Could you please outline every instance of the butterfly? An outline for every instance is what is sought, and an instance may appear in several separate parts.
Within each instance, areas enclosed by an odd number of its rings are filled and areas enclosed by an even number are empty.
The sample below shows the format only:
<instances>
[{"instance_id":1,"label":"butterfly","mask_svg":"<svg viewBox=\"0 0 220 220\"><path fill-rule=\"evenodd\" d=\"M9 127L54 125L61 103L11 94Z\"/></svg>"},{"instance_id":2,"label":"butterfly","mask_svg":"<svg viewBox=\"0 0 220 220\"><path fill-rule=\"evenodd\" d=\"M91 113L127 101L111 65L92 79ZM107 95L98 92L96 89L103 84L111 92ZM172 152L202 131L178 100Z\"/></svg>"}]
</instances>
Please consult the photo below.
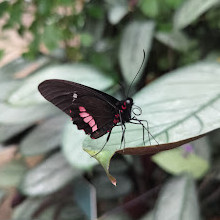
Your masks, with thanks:
<instances>
[{"instance_id":1,"label":"butterfly","mask_svg":"<svg viewBox=\"0 0 220 220\"><path fill-rule=\"evenodd\" d=\"M147 120L140 120L135 117L141 114L141 110L140 107L136 106L139 110L139 114L135 113L133 108L134 106L133 99L129 97L121 101L103 92L87 86L77 83L69 81L56 79L52 79L42 82L38 87L39 91L43 97L71 117L73 124L75 124L79 130L84 130L86 134L90 136L92 139L96 139L108 133L106 141L102 149L103 149L106 144L109 140L111 133L112 129L116 126L121 126L122 129L121 146L123 142L125 137L126 123L138 124L142 125L143 131L143 144L144 142L144 130L147 130L149 139L150 140L149 136L153 137L149 131L148 124ZM147 128L143 123L147 122ZM131 113L135 114L133 117Z\"/></svg>"},{"instance_id":2,"label":"butterfly","mask_svg":"<svg viewBox=\"0 0 220 220\"><path fill-rule=\"evenodd\" d=\"M144 129L146 129L150 135L149 130L142 122L146 120L140 120L135 117L137 116L131 116L133 104L133 99L129 97L121 101L105 93L90 87L73 82L64 80L54 79L50 79L52 80L47 80L41 83L38 88L43 97L71 117L73 123L77 126L79 130L84 130L87 135L90 135L91 138L96 139L108 133L109 133L107 137L106 142L107 143L110 137L112 129L116 126L121 126L122 132L121 145L124 139L124 135L126 128L126 123L141 124L143 127L143 137L144 135ZM137 115L136 113L133 114Z\"/></svg>"}]
</instances>

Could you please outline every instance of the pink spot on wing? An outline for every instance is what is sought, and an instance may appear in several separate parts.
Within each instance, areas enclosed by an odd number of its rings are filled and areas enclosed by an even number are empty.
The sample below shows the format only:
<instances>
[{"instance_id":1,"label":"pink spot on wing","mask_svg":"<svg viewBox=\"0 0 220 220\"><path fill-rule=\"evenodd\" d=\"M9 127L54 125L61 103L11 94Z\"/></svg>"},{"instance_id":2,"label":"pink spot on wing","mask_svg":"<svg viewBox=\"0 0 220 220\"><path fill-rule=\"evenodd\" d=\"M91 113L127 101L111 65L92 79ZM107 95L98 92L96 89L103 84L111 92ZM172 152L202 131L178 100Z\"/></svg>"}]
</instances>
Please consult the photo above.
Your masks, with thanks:
<instances>
[{"instance_id":1,"label":"pink spot on wing","mask_svg":"<svg viewBox=\"0 0 220 220\"><path fill-rule=\"evenodd\" d=\"M70 109L70 114L72 112Z\"/></svg>"},{"instance_id":2,"label":"pink spot on wing","mask_svg":"<svg viewBox=\"0 0 220 220\"><path fill-rule=\"evenodd\" d=\"M97 129L97 125L94 125L92 128L92 132L95 132Z\"/></svg>"},{"instance_id":3,"label":"pink spot on wing","mask_svg":"<svg viewBox=\"0 0 220 220\"><path fill-rule=\"evenodd\" d=\"M85 112L86 110L84 107L80 106L79 107L79 111L81 112Z\"/></svg>"},{"instance_id":4,"label":"pink spot on wing","mask_svg":"<svg viewBox=\"0 0 220 220\"><path fill-rule=\"evenodd\" d=\"M87 123L93 119L92 116L89 116L83 119L85 123L86 122Z\"/></svg>"},{"instance_id":5,"label":"pink spot on wing","mask_svg":"<svg viewBox=\"0 0 220 220\"><path fill-rule=\"evenodd\" d=\"M89 126L92 127L95 125L95 122L93 118L90 122L89 120Z\"/></svg>"},{"instance_id":6,"label":"pink spot on wing","mask_svg":"<svg viewBox=\"0 0 220 220\"><path fill-rule=\"evenodd\" d=\"M85 117L91 116L87 113L85 112L82 113L79 113L80 116L84 118Z\"/></svg>"}]
</instances>

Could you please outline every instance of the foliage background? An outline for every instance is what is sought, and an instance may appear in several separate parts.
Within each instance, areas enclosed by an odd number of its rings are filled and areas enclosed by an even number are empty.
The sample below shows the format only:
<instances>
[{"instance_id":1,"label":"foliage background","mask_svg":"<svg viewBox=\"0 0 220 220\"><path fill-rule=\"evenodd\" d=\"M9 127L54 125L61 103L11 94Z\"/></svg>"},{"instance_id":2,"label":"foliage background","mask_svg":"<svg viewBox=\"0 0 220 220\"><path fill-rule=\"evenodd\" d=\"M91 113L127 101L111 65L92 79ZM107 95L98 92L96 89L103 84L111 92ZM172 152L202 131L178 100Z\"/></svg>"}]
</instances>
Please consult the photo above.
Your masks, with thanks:
<instances>
[{"instance_id":1,"label":"foliage background","mask_svg":"<svg viewBox=\"0 0 220 220\"><path fill-rule=\"evenodd\" d=\"M150 94L139 90L154 81L157 86L160 78L161 86L165 80L162 76L171 77L180 70L188 76L187 82L180 78L175 84L181 83L187 87L191 83L197 92L204 75L211 74L208 82L201 85L208 90L202 90L204 99L215 90L217 98L214 107L216 112L205 111L206 118L215 117L215 128L220 126L219 105L220 92L218 88L220 69L219 61L220 17L220 6L217 0L153 0L87 1L81 0L25 1L0 1L1 33L1 42L5 42L5 34L12 30L20 37L17 45L13 47L13 40L8 44L1 43L2 47L0 54L3 61L9 54L16 53L16 59L3 63L0 72L0 185L1 219L40 219L44 220L55 219L94 219L97 214L102 219L218 219L220 199L219 180L219 130L212 132L208 136L176 149L154 155L130 156L115 155L111 163L110 171L117 179L118 183L117 187L112 186L103 170L94 158L89 157L82 149L83 142L85 135L77 131L67 118L39 96L36 85L48 78L61 78L74 81L94 87L121 98L138 70L143 57L142 50L146 51L145 67L132 88L132 94L142 95L147 100ZM193 99L176 113L170 112L173 116L192 108L195 104ZM197 128L193 126L189 128L192 132ZM191 79L189 73L193 73Z\"/></svg>"}]
</instances>

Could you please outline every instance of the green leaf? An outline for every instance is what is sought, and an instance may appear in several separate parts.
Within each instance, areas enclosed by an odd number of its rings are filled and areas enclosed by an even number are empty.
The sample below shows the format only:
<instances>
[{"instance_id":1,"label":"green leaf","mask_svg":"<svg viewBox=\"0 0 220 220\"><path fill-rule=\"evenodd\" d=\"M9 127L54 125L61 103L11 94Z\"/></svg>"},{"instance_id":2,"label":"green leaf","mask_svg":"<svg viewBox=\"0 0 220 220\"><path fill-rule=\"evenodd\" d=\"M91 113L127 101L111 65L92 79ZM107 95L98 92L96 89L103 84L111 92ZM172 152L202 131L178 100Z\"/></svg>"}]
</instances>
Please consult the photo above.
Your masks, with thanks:
<instances>
[{"instance_id":1,"label":"green leaf","mask_svg":"<svg viewBox=\"0 0 220 220\"><path fill-rule=\"evenodd\" d=\"M185 176L181 176L183 177L177 177L170 180L169 181L164 187L161 192L158 199L156 207L155 207L153 212L154 214L152 220L162 220L160 219L168 220L172 219L179 220L191 219L196 220L200 220L199 208L196 189L195 188L195 184L192 178Z\"/></svg>"},{"instance_id":2,"label":"green leaf","mask_svg":"<svg viewBox=\"0 0 220 220\"><path fill-rule=\"evenodd\" d=\"M49 119L44 122L37 127L33 130L27 135L25 137L22 141L20 145L20 151L22 155L37 155L44 154L56 148L60 145L61 139L62 130L64 126L64 124L67 120L67 116L63 114L56 116Z\"/></svg>"},{"instance_id":3,"label":"green leaf","mask_svg":"<svg viewBox=\"0 0 220 220\"><path fill-rule=\"evenodd\" d=\"M158 0L141 0L139 4L139 6L141 10L143 13L144 14L149 17L154 18L158 16L159 12L159 4Z\"/></svg>"},{"instance_id":4,"label":"green leaf","mask_svg":"<svg viewBox=\"0 0 220 220\"><path fill-rule=\"evenodd\" d=\"M4 15L4 14L8 9L9 3L6 1L4 1L0 3L0 17Z\"/></svg>"},{"instance_id":5,"label":"green leaf","mask_svg":"<svg viewBox=\"0 0 220 220\"><path fill-rule=\"evenodd\" d=\"M108 0L104 0L108 3L108 19L110 23L114 25L120 22L123 17L129 12L128 2L125 0L116 0L112 1Z\"/></svg>"},{"instance_id":6,"label":"green leaf","mask_svg":"<svg viewBox=\"0 0 220 220\"><path fill-rule=\"evenodd\" d=\"M50 24L52 25L47 25L45 26L44 31L42 36L42 40L45 45L49 50L53 50L57 48L58 46L59 41L61 40L61 36L62 36L59 28L57 28L56 24Z\"/></svg>"},{"instance_id":7,"label":"green leaf","mask_svg":"<svg viewBox=\"0 0 220 220\"><path fill-rule=\"evenodd\" d=\"M23 162L19 161L13 161L9 163L8 163L3 166L0 167L0 187L17 187L22 179L27 169L26 168Z\"/></svg>"},{"instance_id":8,"label":"green leaf","mask_svg":"<svg viewBox=\"0 0 220 220\"><path fill-rule=\"evenodd\" d=\"M219 0L186 0L188 1L184 1L182 5L176 12L174 16L173 24L175 29L182 29L189 25L194 21L201 15L205 12L209 10L211 8L218 5L219 4Z\"/></svg>"},{"instance_id":9,"label":"green leaf","mask_svg":"<svg viewBox=\"0 0 220 220\"><path fill-rule=\"evenodd\" d=\"M54 2L49 1L39 0L35 3L37 3L37 10L39 14L43 15L47 15L49 14L51 9L52 9L53 3Z\"/></svg>"},{"instance_id":10,"label":"green leaf","mask_svg":"<svg viewBox=\"0 0 220 220\"><path fill-rule=\"evenodd\" d=\"M126 124L125 141L125 148L120 150L120 142L122 134L120 126L113 129L110 139L102 151L98 153L102 148L106 140L106 135L98 139L93 140L87 136L83 144L84 148L90 155L95 157L102 165L110 178L114 181L108 172L110 160L116 151L120 153L129 154L140 154L155 153L164 150L173 148L194 140L204 134L220 127L220 64L209 62L199 62L199 63L175 70L156 80L148 86L139 91L134 98L134 103L142 108L142 114L139 118L148 121L150 134L159 142L159 146L152 137L149 144L149 138L145 131L145 146L143 146L143 133L142 125Z\"/></svg>"},{"instance_id":11,"label":"green leaf","mask_svg":"<svg viewBox=\"0 0 220 220\"><path fill-rule=\"evenodd\" d=\"M104 9L102 4L98 4L92 3L94 4L89 4L89 7L87 8L88 12L89 15L94 18L98 19L102 20L100 19L104 19L104 12L103 8Z\"/></svg>"},{"instance_id":12,"label":"green leaf","mask_svg":"<svg viewBox=\"0 0 220 220\"><path fill-rule=\"evenodd\" d=\"M154 22L150 21L132 21L134 22L128 24L125 28L122 35L119 52L119 59L122 72L123 75L128 85L129 84L131 83L135 75L139 69L141 65L143 58L143 50L145 50L146 55L144 65L140 73L134 83L138 83L138 81L141 77L144 67L147 62L149 53L151 48L152 40L154 29Z\"/></svg>"},{"instance_id":13,"label":"green leaf","mask_svg":"<svg viewBox=\"0 0 220 220\"><path fill-rule=\"evenodd\" d=\"M94 40L92 35L88 33L81 33L80 36L81 42L84 47L89 47L93 44Z\"/></svg>"},{"instance_id":14,"label":"green leaf","mask_svg":"<svg viewBox=\"0 0 220 220\"><path fill-rule=\"evenodd\" d=\"M204 149L206 153L207 151L207 155L210 155L209 148L211 147L206 143L207 141L205 137L193 142L191 143L193 144L187 144L182 146L182 147L168 151L161 152L152 157L153 161L163 169L168 172L174 175L178 175L182 173L188 173L194 177L195 178L200 178L204 176L209 169L210 167L209 160L206 159L202 157L199 153ZM191 152L187 152L187 148L192 148ZM196 148L197 145L197 150Z\"/></svg>"},{"instance_id":15,"label":"green leaf","mask_svg":"<svg viewBox=\"0 0 220 220\"><path fill-rule=\"evenodd\" d=\"M185 1L183 0L165 0L166 4L171 8L175 9L175 8L179 7L179 5L183 2Z\"/></svg>"},{"instance_id":16,"label":"green leaf","mask_svg":"<svg viewBox=\"0 0 220 220\"><path fill-rule=\"evenodd\" d=\"M46 159L43 163L27 172L20 186L21 191L26 195L33 196L38 196L47 195L52 193L58 190L64 186L68 183L75 177L80 175L80 172L78 170L74 169L68 164L66 160L61 153L56 153L56 154Z\"/></svg>"},{"instance_id":17,"label":"green leaf","mask_svg":"<svg viewBox=\"0 0 220 220\"><path fill-rule=\"evenodd\" d=\"M82 145L83 141L85 138L85 134L83 131L79 131L76 126L71 123L73 122L70 122L66 124L63 134L62 143L63 148L62 148L64 155L68 161L72 166L77 168L81 170L89 170L93 168L93 166L97 164L97 161L93 158L91 157L82 150Z\"/></svg>"},{"instance_id":18,"label":"green leaf","mask_svg":"<svg viewBox=\"0 0 220 220\"><path fill-rule=\"evenodd\" d=\"M181 51L187 51L189 49L193 42L182 32L178 31L174 31L176 32L157 32L155 36L157 40L164 44L173 49Z\"/></svg>"},{"instance_id":19,"label":"green leaf","mask_svg":"<svg viewBox=\"0 0 220 220\"><path fill-rule=\"evenodd\" d=\"M95 88L99 90L105 90L113 85L113 79L103 74L93 66L85 64L65 64L61 65L51 65L43 69L38 71L32 76L25 80L21 86L12 93L8 100L10 104L18 106L27 106L34 105L47 102L40 94L38 90L38 85L45 80L50 79L60 79L72 81L86 85Z\"/></svg>"}]
</instances>

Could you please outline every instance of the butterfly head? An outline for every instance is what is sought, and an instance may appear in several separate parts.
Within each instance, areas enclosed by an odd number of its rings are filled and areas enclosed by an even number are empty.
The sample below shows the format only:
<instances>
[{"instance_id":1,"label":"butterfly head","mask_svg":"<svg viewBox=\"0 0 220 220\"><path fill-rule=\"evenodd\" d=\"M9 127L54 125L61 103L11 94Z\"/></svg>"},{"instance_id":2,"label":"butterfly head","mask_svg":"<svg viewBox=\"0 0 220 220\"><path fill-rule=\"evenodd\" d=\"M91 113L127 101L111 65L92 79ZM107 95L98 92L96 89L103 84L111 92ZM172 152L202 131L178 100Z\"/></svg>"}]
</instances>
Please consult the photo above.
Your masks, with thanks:
<instances>
[{"instance_id":1,"label":"butterfly head","mask_svg":"<svg viewBox=\"0 0 220 220\"><path fill-rule=\"evenodd\" d=\"M128 97L125 101L127 106L132 106L133 104L133 99Z\"/></svg>"}]
</instances>

